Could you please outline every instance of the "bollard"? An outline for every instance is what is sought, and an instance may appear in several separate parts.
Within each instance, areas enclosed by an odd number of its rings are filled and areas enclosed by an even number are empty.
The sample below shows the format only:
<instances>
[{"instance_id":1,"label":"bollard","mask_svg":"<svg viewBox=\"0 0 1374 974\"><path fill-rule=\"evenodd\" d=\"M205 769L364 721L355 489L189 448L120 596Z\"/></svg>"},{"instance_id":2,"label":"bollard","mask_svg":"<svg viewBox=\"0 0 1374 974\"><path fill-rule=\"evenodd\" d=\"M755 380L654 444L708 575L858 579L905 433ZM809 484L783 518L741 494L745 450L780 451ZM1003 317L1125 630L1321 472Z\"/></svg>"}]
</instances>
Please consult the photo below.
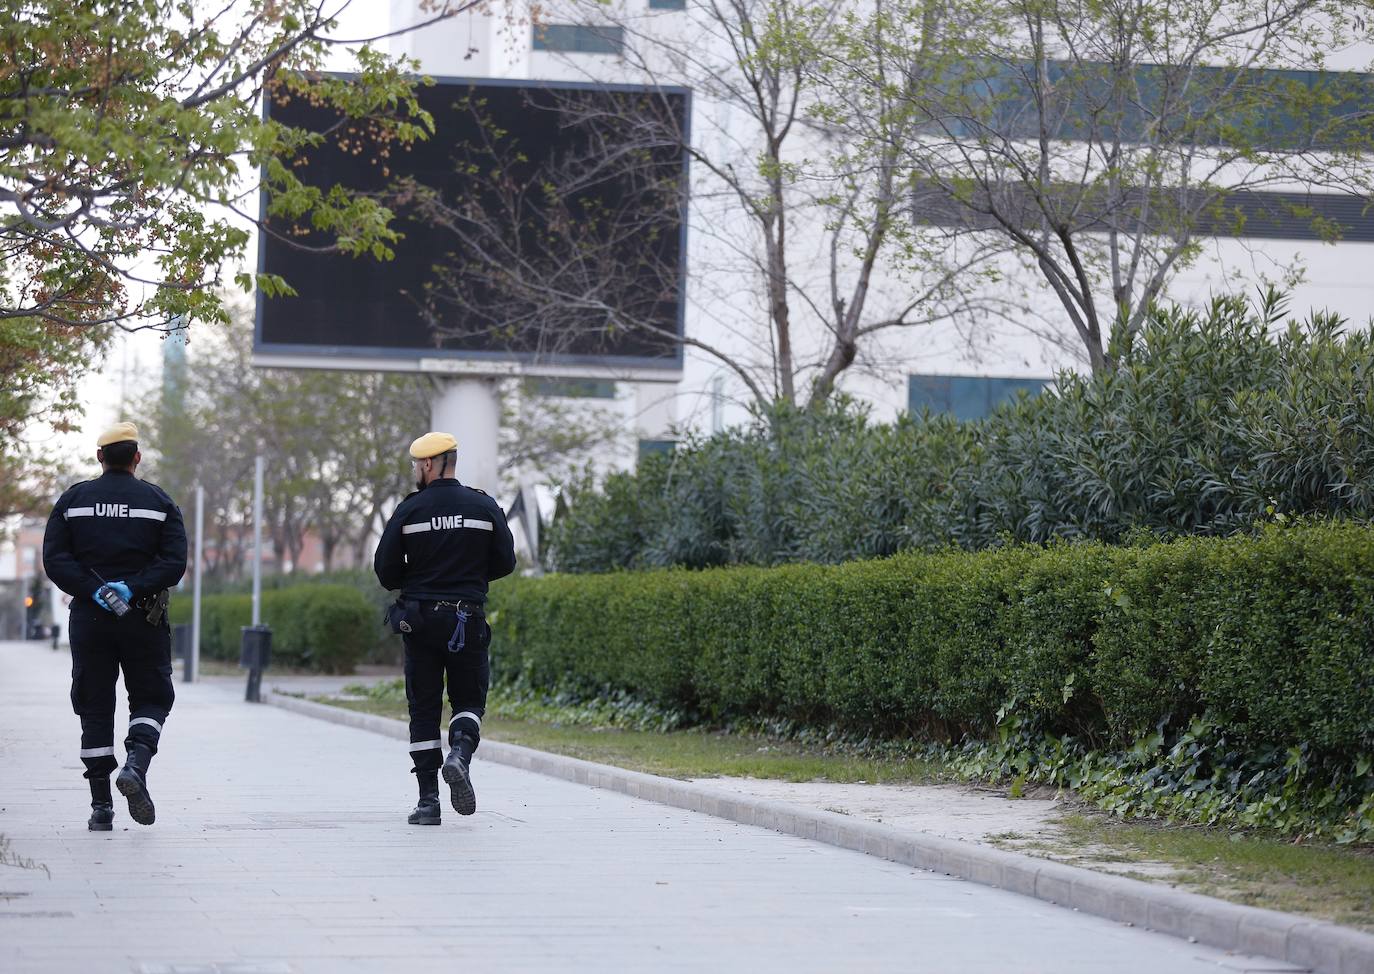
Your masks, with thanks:
<instances>
[{"instance_id":1,"label":"bollard","mask_svg":"<svg viewBox=\"0 0 1374 974\"><path fill-rule=\"evenodd\" d=\"M242 637L240 667L249 669L245 695L245 700L249 702L261 702L260 689L262 671L270 664L271 654L271 628L265 625L241 627Z\"/></svg>"},{"instance_id":2,"label":"bollard","mask_svg":"<svg viewBox=\"0 0 1374 974\"><path fill-rule=\"evenodd\" d=\"M193 682L195 678L194 665L191 652L191 625L183 623L172 626L172 648L174 657L183 660L183 682Z\"/></svg>"}]
</instances>

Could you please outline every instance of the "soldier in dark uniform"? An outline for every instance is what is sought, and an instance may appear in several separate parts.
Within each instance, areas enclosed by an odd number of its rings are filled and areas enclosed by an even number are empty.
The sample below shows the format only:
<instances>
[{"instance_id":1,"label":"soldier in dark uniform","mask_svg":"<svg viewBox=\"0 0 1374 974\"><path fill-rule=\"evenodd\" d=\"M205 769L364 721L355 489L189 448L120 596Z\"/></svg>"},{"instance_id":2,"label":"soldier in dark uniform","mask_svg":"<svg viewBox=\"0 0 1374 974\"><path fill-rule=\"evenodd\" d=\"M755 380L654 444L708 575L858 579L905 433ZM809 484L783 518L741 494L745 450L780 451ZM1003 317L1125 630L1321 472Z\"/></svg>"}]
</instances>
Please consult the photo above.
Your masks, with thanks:
<instances>
[{"instance_id":1,"label":"soldier in dark uniform","mask_svg":"<svg viewBox=\"0 0 1374 974\"><path fill-rule=\"evenodd\" d=\"M44 572L60 589L72 596L69 633L73 664L71 700L82 726L80 754L91 790L92 812L87 826L94 831L111 831L114 813L109 778L117 766L114 745L115 684L122 667L131 717L124 745L128 757L116 781L135 823L151 825L156 813L147 788L147 772L174 698L170 660L170 630L166 620L167 590L181 579L187 566L187 541L181 512L164 490L133 475L141 459L135 425L121 422L98 437L96 458L104 471L97 479L76 484L62 494L47 521L43 550Z\"/></svg>"},{"instance_id":2,"label":"soldier in dark uniform","mask_svg":"<svg viewBox=\"0 0 1374 974\"><path fill-rule=\"evenodd\" d=\"M513 539L501 507L483 491L462 484L454 477L457 443L449 433L432 432L415 440L410 447L418 489L400 503L386 525L375 555L374 568L382 587L401 593L387 615L394 631L404 636L406 689L410 718L410 752L418 781L419 803L407 820L414 825L439 825L441 818L437 781L440 768L450 789L452 806L461 816L475 813L476 801L469 770L470 760L479 742L490 675L488 651L491 633L484 611L489 581L508 575L515 567ZM445 676L452 713L447 732L449 753L444 759L440 729Z\"/></svg>"}]
</instances>

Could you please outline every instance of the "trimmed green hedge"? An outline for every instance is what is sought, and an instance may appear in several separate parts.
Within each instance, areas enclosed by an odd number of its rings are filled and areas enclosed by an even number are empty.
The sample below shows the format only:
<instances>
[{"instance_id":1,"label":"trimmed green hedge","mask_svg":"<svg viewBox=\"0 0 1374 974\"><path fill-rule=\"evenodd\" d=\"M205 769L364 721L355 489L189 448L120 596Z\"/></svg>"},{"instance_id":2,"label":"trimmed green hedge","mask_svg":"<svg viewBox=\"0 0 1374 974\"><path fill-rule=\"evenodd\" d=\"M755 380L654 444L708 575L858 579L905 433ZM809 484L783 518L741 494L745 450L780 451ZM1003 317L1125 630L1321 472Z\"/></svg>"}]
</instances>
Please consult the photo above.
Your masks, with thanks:
<instances>
[{"instance_id":1,"label":"trimmed green hedge","mask_svg":"<svg viewBox=\"0 0 1374 974\"><path fill-rule=\"evenodd\" d=\"M499 582L492 590L499 676L539 685L620 691L712 721L770 718L887 737L987 737L1009 709L1048 734L1071 733L1097 747L1124 746L1157 728L1178 731L1202 714L1246 748L1301 746L1339 759L1374 750L1374 527L1324 523L1268 530L1255 537L1192 538L1142 547L1112 547L1091 543L918 554L844 564L552 576Z\"/></svg>"},{"instance_id":2,"label":"trimmed green hedge","mask_svg":"<svg viewBox=\"0 0 1374 974\"><path fill-rule=\"evenodd\" d=\"M273 629L273 662L279 665L307 668L332 673L350 673L376 643L381 624L379 613L359 589L340 585L305 585L262 592L262 620ZM222 594L202 598L201 648L205 657L235 661L239 660L242 627L251 624L252 595ZM170 616L173 623L189 623L191 615L191 600L181 595L172 601Z\"/></svg>"}]
</instances>

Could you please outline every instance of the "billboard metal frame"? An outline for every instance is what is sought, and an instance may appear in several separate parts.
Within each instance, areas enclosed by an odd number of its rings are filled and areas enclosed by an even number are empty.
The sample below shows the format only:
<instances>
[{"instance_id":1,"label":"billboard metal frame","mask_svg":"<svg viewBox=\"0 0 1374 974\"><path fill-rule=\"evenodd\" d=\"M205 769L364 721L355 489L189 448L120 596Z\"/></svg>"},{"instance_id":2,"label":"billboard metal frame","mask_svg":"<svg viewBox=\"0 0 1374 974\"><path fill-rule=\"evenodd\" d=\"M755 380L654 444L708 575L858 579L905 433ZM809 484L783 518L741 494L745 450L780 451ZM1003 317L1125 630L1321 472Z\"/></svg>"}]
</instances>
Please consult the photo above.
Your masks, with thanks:
<instances>
[{"instance_id":1,"label":"billboard metal frame","mask_svg":"<svg viewBox=\"0 0 1374 974\"><path fill-rule=\"evenodd\" d=\"M389 348L378 346L266 343L262 342L263 293L255 288L255 298L252 364L261 367L398 372L477 377L525 376L617 379L623 381L677 383L683 375L687 274L688 214L684 208L679 229L679 275L682 289L677 307L677 344L672 356L661 357L570 354L542 355L538 353L429 348ZM437 85L595 91L681 95L684 102L684 136L691 141L692 90L685 87L524 79L467 77L430 75ZM258 230L256 272L264 273L265 249L264 234ZM682 153L682 177L690 188L690 154L685 148ZM265 187L259 190L259 218L265 222L267 200ZM348 79L356 77L352 72L326 72L330 77ZM268 117L268 99L264 97L263 116ZM690 207L690 191L684 207ZM261 176L265 185L265 165Z\"/></svg>"}]
</instances>

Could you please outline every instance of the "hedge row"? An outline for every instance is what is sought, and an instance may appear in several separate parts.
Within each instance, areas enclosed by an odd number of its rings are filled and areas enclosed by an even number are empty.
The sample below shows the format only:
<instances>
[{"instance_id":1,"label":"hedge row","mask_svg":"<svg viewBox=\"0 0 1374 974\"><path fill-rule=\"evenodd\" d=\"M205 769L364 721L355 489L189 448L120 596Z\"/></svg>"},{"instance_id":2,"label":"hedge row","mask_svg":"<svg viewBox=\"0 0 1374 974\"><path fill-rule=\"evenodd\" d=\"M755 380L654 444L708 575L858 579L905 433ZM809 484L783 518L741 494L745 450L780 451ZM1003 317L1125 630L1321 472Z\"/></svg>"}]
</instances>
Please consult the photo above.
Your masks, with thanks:
<instances>
[{"instance_id":1,"label":"hedge row","mask_svg":"<svg viewBox=\"0 0 1374 974\"><path fill-rule=\"evenodd\" d=\"M1374 527L1354 524L1314 524L1225 539L1191 538L1136 548L1087 543L921 554L845 564L553 576L500 582L492 589L499 674L541 685L628 692L657 705L694 712L707 721L770 718L881 736L922 736L947 740L988 735L1008 707L1047 733L1070 733L1095 746L1122 746L1159 727L1177 730L1204 713L1236 743L1255 748L1300 745L1338 758L1374 750Z\"/></svg>"},{"instance_id":2,"label":"hedge row","mask_svg":"<svg viewBox=\"0 0 1374 974\"><path fill-rule=\"evenodd\" d=\"M338 569L316 574L290 573L268 573L261 578L261 585L264 592L288 588L325 585L349 587L361 593L372 607L376 617L380 619L386 607L396 595L381 588L370 566L363 568ZM401 642L385 626L377 625L372 642L360 662L367 663L399 666L403 653ZM251 583L243 578L230 581L220 580L211 583L210 592L216 595L229 594L245 595L251 591Z\"/></svg>"},{"instance_id":3,"label":"hedge row","mask_svg":"<svg viewBox=\"0 0 1374 974\"><path fill-rule=\"evenodd\" d=\"M273 629L273 664L305 668L332 673L349 673L376 643L381 624L378 612L358 589L340 585L305 585L262 592L262 621ZM210 658L238 661L242 627L251 624L252 595L222 594L202 598L201 642L202 654ZM170 616L172 623L190 623L192 604L190 598L179 596L172 601Z\"/></svg>"}]
</instances>

